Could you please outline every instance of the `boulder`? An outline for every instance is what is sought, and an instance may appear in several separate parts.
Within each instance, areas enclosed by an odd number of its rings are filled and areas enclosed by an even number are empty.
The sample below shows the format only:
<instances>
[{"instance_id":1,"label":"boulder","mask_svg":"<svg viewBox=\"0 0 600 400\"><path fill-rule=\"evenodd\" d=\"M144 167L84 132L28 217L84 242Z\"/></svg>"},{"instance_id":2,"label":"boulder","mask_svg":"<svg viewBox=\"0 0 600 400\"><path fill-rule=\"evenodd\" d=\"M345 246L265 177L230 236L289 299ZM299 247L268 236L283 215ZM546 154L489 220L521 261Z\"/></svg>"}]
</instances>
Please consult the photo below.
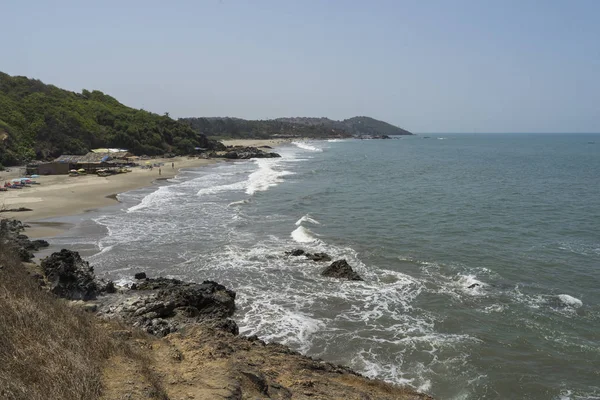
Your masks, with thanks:
<instances>
[{"instance_id":1,"label":"boulder","mask_svg":"<svg viewBox=\"0 0 600 400\"><path fill-rule=\"evenodd\" d=\"M169 289L185 284L180 280L168 278L158 277L160 278L144 278L144 280L140 282L133 283L130 288L132 290L137 290L141 291L146 290Z\"/></svg>"},{"instance_id":2,"label":"boulder","mask_svg":"<svg viewBox=\"0 0 600 400\"><path fill-rule=\"evenodd\" d=\"M63 249L59 252L56 252L46 258L41 262L41 266L46 277L50 291L60 297L72 300L88 300L96 298L98 291L98 284L95 279L93 269L88 262L82 260L78 252Z\"/></svg>"},{"instance_id":3,"label":"boulder","mask_svg":"<svg viewBox=\"0 0 600 400\"><path fill-rule=\"evenodd\" d=\"M311 254L313 253L307 253L305 254L306 258L316 262L326 261L330 261L332 260L330 256L326 253L320 252L321 253L317 253Z\"/></svg>"},{"instance_id":4,"label":"boulder","mask_svg":"<svg viewBox=\"0 0 600 400\"><path fill-rule=\"evenodd\" d=\"M142 279L146 279L146 277L147 277L145 272L138 272L140 273L135 273L134 275L134 279L138 280Z\"/></svg>"},{"instance_id":5,"label":"boulder","mask_svg":"<svg viewBox=\"0 0 600 400\"><path fill-rule=\"evenodd\" d=\"M286 255L295 256L300 256L305 254L305 251L301 249L294 249L290 251L285 253Z\"/></svg>"},{"instance_id":6,"label":"boulder","mask_svg":"<svg viewBox=\"0 0 600 400\"><path fill-rule=\"evenodd\" d=\"M164 289L159 292L157 298L164 302L172 302L175 308L189 308L196 309L199 315L221 318L227 317L233 315L235 308L235 292L224 287L224 286L212 281L205 281L201 284L185 284L174 287L170 289Z\"/></svg>"},{"instance_id":7,"label":"boulder","mask_svg":"<svg viewBox=\"0 0 600 400\"><path fill-rule=\"evenodd\" d=\"M102 291L108 294L112 294L117 292L116 286L115 285L113 281L108 281L105 285Z\"/></svg>"},{"instance_id":8,"label":"boulder","mask_svg":"<svg viewBox=\"0 0 600 400\"><path fill-rule=\"evenodd\" d=\"M345 259L335 261L330 265L322 271L321 275L323 276L358 281L363 281L362 277L352 269Z\"/></svg>"}]
</instances>

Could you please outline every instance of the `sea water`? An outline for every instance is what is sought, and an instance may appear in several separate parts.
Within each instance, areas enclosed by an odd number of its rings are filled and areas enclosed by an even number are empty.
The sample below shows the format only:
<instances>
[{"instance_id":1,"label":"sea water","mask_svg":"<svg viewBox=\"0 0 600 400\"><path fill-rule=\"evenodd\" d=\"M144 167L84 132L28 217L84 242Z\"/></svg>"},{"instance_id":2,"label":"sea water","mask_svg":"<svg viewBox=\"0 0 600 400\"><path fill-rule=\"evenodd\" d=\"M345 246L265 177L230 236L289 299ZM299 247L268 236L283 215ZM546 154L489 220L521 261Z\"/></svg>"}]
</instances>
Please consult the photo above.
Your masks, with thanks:
<instances>
[{"instance_id":1,"label":"sea water","mask_svg":"<svg viewBox=\"0 0 600 400\"><path fill-rule=\"evenodd\" d=\"M238 292L236 318L242 335L255 334L268 341L281 342L305 354L349 366L368 376L413 387L442 399L600 399L600 135L458 135L419 136L382 140L342 140L298 142L278 148L281 158L231 162L185 171L164 185L118 195L122 204L85 216L76 228L53 243L83 251L100 276L127 283L137 271L195 281L215 280ZM364 278L364 282L348 282L319 276L326 264L284 255L295 248L329 253L334 259L345 259Z\"/></svg>"}]
</instances>

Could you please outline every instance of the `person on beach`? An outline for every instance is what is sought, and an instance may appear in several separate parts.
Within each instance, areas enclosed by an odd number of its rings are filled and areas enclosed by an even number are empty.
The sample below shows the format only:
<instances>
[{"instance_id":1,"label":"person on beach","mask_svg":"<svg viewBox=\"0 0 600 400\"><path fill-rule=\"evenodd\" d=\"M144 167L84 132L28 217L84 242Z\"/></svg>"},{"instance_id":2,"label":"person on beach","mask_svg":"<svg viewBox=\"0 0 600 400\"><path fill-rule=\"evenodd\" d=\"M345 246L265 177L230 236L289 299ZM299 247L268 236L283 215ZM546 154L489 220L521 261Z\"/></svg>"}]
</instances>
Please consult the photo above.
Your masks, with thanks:
<instances>
[{"instance_id":1,"label":"person on beach","mask_svg":"<svg viewBox=\"0 0 600 400\"><path fill-rule=\"evenodd\" d=\"M159 177L161 174L161 169L159 166Z\"/></svg>"},{"instance_id":2,"label":"person on beach","mask_svg":"<svg viewBox=\"0 0 600 400\"><path fill-rule=\"evenodd\" d=\"M172 169L174 169L174 162L172 162Z\"/></svg>"}]
</instances>

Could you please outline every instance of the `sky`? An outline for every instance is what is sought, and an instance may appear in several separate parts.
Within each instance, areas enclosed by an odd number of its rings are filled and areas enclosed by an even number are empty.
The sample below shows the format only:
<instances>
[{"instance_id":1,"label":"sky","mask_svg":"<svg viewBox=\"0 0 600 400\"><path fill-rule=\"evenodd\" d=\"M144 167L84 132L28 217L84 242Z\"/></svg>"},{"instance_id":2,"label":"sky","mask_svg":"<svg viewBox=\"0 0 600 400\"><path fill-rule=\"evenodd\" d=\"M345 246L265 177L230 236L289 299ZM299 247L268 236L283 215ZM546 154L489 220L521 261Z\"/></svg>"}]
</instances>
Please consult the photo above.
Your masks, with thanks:
<instances>
[{"instance_id":1,"label":"sky","mask_svg":"<svg viewBox=\"0 0 600 400\"><path fill-rule=\"evenodd\" d=\"M116 1L0 0L0 72L34 78L73 91L99 89L129 106L178 117L227 116L254 119L299 116L328 117L337 120L363 114L386 121L413 132L600 132L600 1L594 0L388 0L206 0L186 1L122 0Z\"/></svg>"}]
</instances>

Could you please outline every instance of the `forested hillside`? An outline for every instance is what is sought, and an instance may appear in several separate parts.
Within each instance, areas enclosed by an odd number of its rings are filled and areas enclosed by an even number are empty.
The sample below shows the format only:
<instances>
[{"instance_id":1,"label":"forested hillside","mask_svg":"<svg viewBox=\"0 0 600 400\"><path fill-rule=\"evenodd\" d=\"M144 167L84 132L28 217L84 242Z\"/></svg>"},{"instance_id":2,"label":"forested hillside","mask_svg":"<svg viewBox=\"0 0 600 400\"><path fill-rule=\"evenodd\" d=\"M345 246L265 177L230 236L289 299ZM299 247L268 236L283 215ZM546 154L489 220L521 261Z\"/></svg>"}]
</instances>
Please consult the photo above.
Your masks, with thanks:
<instances>
[{"instance_id":1,"label":"forested hillside","mask_svg":"<svg viewBox=\"0 0 600 400\"><path fill-rule=\"evenodd\" d=\"M195 147L213 148L220 145L197 133L188 126L168 117L128 107L102 92L84 90L80 93L71 92L25 77L8 75L0 71L0 163L4 165L13 165L34 159L47 159L56 157L62 154L85 154L89 149L101 147L114 147L125 148L135 154L157 155L172 152L183 154L193 152Z\"/></svg>"},{"instance_id":2,"label":"forested hillside","mask_svg":"<svg viewBox=\"0 0 600 400\"><path fill-rule=\"evenodd\" d=\"M340 137L348 137L366 135L374 136L391 135L412 135L408 131L382 121L367 117L355 117L341 121L337 121L326 118L294 117L296 118L281 118L270 120L247 120L236 118L185 118L179 119L193 128L196 132L215 137L252 138L291 137L325 138Z\"/></svg>"},{"instance_id":3,"label":"forested hillside","mask_svg":"<svg viewBox=\"0 0 600 400\"><path fill-rule=\"evenodd\" d=\"M304 117L286 118L278 118L276 121L291 123L299 125L314 126L321 126L333 129L337 129L344 130L356 136L367 135L377 136L386 135L390 136L395 135L412 135L412 133L389 123L364 116L359 116L339 121L333 120L326 118L308 118Z\"/></svg>"},{"instance_id":4,"label":"forested hillside","mask_svg":"<svg viewBox=\"0 0 600 400\"><path fill-rule=\"evenodd\" d=\"M297 124L284 121L274 120L247 120L236 118L183 118L179 121L186 123L197 132L208 136L219 137L244 138L256 138L261 139L275 137L299 137L322 138L329 138L350 137L351 135L347 130L330 126Z\"/></svg>"}]
</instances>

